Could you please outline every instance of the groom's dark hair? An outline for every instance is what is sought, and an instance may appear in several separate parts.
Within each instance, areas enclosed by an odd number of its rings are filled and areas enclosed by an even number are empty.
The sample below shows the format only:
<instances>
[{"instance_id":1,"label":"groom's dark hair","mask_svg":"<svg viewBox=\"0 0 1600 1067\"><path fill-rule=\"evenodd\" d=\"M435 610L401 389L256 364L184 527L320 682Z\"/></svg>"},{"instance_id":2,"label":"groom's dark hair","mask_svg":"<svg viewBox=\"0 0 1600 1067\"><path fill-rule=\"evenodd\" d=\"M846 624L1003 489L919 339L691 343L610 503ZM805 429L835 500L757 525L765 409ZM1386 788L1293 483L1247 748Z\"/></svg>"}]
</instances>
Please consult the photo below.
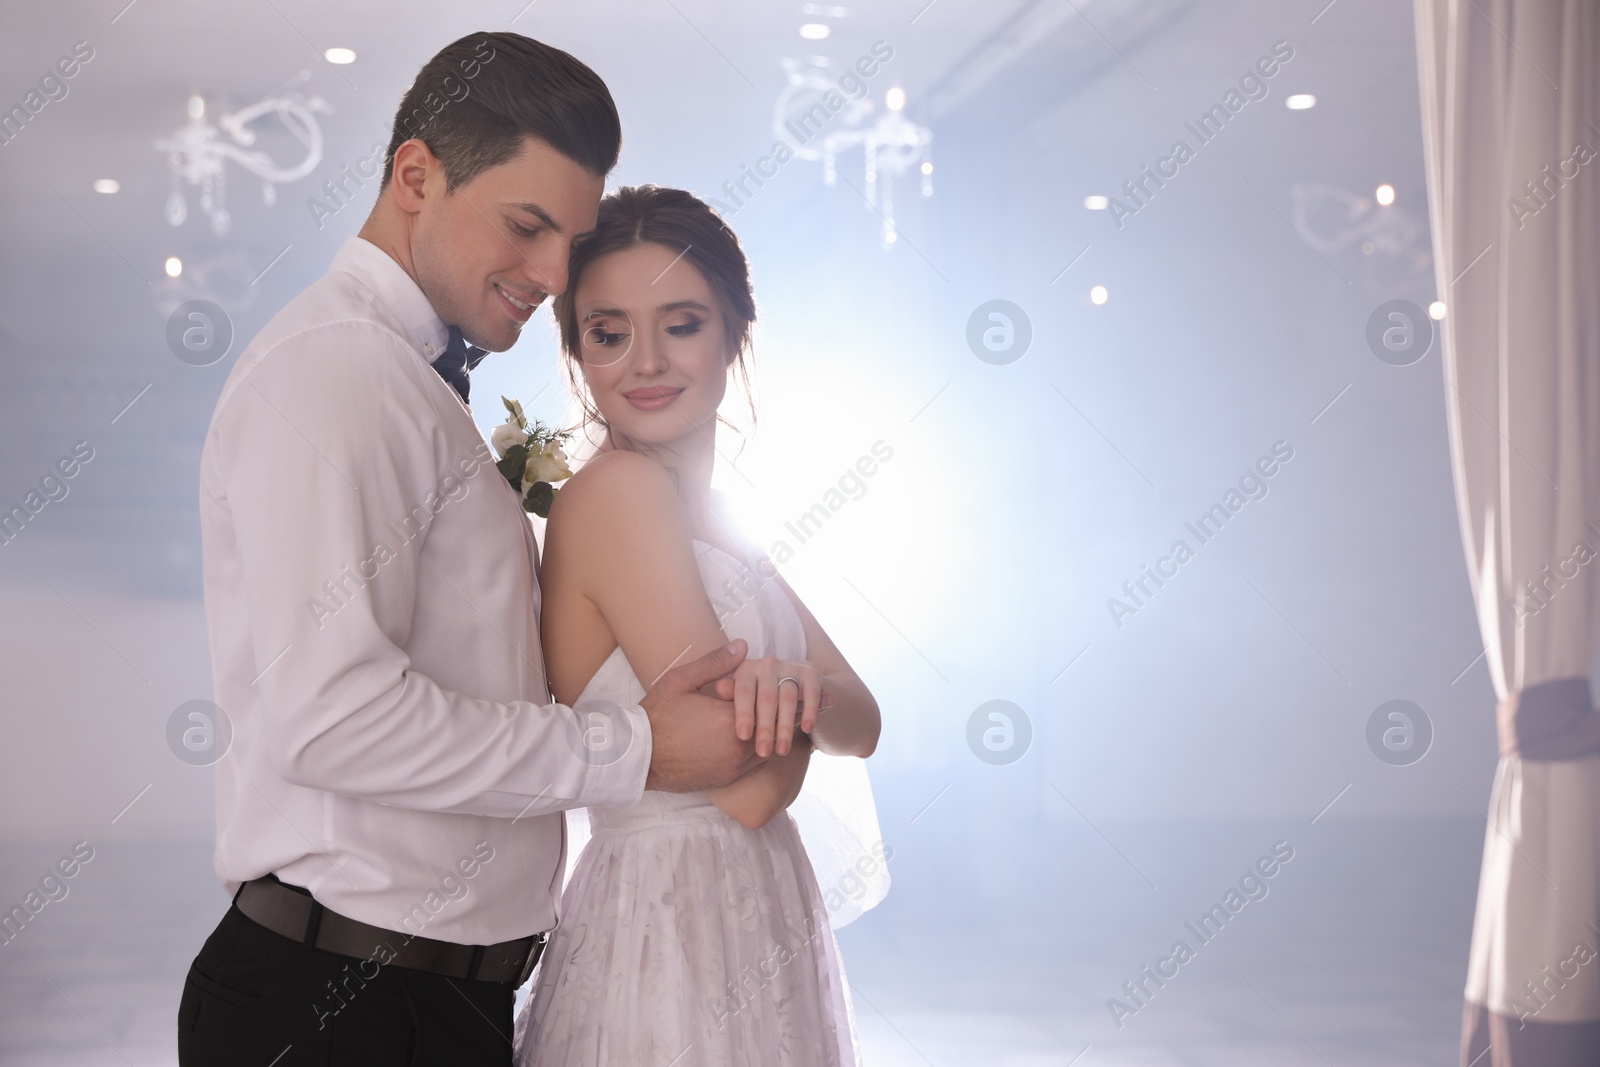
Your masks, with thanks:
<instances>
[{"instance_id":1,"label":"groom's dark hair","mask_svg":"<svg viewBox=\"0 0 1600 1067\"><path fill-rule=\"evenodd\" d=\"M481 32L468 35L446 46L424 65L402 99L395 117L380 188L390 182L395 152L404 142L418 137L442 163L449 192L469 182L481 172L516 157L528 136L538 138L598 177L614 168L620 151L620 120L608 89L595 72L568 53L512 32Z\"/></svg>"}]
</instances>

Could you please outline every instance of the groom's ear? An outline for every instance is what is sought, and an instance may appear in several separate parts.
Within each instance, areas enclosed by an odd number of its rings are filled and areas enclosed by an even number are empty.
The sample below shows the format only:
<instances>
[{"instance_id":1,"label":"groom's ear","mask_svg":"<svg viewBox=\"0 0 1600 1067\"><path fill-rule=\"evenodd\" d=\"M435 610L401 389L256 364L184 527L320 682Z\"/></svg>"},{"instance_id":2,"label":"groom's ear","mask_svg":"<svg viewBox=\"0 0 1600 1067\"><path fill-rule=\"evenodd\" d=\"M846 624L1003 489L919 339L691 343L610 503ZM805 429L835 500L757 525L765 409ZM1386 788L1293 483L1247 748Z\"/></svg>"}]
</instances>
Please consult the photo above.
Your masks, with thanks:
<instances>
[{"instance_id":1,"label":"groom's ear","mask_svg":"<svg viewBox=\"0 0 1600 1067\"><path fill-rule=\"evenodd\" d=\"M445 184L442 164L422 140L414 138L401 144L395 153L389 187L398 207L411 215L421 211L429 195L436 190L443 191Z\"/></svg>"}]
</instances>

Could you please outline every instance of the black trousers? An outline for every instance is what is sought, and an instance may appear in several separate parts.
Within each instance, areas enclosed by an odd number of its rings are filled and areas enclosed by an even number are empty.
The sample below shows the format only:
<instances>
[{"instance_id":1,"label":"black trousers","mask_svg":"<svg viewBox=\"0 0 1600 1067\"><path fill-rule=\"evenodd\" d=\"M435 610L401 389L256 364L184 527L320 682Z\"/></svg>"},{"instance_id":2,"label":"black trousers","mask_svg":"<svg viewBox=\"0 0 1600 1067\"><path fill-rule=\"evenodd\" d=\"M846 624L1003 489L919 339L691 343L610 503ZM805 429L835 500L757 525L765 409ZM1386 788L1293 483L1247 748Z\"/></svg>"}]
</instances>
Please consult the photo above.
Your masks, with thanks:
<instances>
[{"instance_id":1,"label":"black trousers","mask_svg":"<svg viewBox=\"0 0 1600 1067\"><path fill-rule=\"evenodd\" d=\"M329 1065L511 1067L514 985L453 978L314 949L264 928L234 908L230 908L195 959L188 974L178 1013L179 1062L184 1067L304 1067Z\"/></svg>"}]
</instances>

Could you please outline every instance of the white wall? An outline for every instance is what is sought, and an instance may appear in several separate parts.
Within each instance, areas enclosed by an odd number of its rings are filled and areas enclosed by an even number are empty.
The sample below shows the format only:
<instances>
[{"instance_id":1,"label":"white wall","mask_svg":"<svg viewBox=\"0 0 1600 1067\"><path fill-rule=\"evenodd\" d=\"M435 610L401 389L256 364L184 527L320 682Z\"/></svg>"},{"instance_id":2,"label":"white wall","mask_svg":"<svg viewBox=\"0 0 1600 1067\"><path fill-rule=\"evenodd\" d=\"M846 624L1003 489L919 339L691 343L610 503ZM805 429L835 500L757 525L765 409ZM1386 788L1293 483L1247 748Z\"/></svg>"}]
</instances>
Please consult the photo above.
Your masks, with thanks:
<instances>
[{"instance_id":1,"label":"white wall","mask_svg":"<svg viewBox=\"0 0 1600 1067\"><path fill-rule=\"evenodd\" d=\"M141 839L209 839L213 830L211 770L182 764L166 746L166 723L172 711L187 700L211 698L211 684L202 605L196 600L104 599L73 595L72 603L48 590L42 595L8 595L0 612L0 677L5 678L4 743L0 745L0 841L45 843ZM119 819L118 814L148 786L148 790Z\"/></svg>"}]
</instances>

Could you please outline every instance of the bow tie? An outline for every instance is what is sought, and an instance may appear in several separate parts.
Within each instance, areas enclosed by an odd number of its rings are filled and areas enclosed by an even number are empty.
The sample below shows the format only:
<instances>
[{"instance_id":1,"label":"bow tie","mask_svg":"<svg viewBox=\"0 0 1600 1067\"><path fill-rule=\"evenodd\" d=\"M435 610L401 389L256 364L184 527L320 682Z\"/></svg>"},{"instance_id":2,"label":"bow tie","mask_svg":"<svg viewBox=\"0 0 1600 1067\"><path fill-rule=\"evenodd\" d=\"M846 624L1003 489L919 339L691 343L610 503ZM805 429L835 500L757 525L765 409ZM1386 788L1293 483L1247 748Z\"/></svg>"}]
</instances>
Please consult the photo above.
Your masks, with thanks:
<instances>
[{"instance_id":1,"label":"bow tie","mask_svg":"<svg viewBox=\"0 0 1600 1067\"><path fill-rule=\"evenodd\" d=\"M449 337L445 352L430 364L448 384L455 388L464 403L468 402L470 383L468 373L488 354L486 350L467 345L460 330L453 325L449 327Z\"/></svg>"}]
</instances>

